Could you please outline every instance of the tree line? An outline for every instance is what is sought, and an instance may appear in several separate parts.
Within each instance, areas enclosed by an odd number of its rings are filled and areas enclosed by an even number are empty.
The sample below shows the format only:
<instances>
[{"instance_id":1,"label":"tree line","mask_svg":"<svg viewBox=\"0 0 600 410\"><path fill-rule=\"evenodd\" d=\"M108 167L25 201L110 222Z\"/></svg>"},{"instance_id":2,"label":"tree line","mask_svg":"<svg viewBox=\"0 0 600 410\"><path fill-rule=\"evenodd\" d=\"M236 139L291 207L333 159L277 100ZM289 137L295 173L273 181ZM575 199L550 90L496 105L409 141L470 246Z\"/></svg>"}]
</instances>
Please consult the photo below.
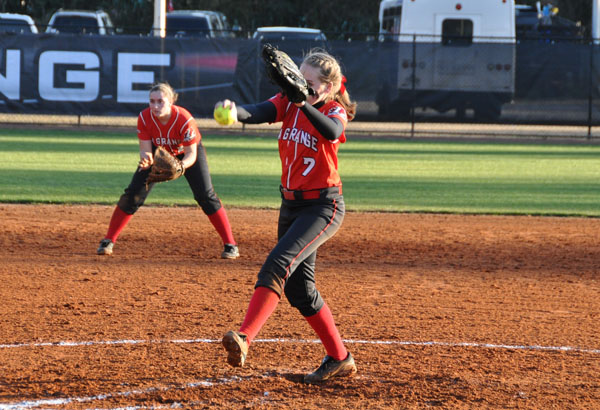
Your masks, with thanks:
<instances>
[{"instance_id":1,"label":"tree line","mask_svg":"<svg viewBox=\"0 0 600 410\"><path fill-rule=\"evenodd\" d=\"M230 24L240 27L243 32L252 32L256 27L278 25L319 28L334 37L342 33L375 33L378 29L378 16L379 0L345 0L341 2L329 2L315 0L166 0L175 9L192 9L221 11L227 16ZM126 34L147 34L152 26L154 15L154 0L0 0L0 11L27 14L33 18L40 29L44 30L52 14L59 8L90 10L101 9L108 12L117 28ZM551 3L559 9L559 15L570 20L580 22L590 32L592 5L590 0L544 0L541 4ZM518 4L536 5L536 0L517 0Z\"/></svg>"}]
</instances>

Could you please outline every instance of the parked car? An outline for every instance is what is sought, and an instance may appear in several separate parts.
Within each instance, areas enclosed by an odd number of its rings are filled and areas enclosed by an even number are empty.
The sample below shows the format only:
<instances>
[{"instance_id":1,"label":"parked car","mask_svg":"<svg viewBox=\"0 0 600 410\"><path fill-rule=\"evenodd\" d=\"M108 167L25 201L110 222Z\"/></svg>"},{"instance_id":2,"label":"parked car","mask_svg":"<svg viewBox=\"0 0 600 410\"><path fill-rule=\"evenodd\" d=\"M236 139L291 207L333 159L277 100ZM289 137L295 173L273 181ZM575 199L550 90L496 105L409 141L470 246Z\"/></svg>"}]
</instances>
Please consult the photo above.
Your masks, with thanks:
<instances>
[{"instance_id":1,"label":"parked car","mask_svg":"<svg viewBox=\"0 0 600 410\"><path fill-rule=\"evenodd\" d=\"M217 11L206 11L209 13L213 13L217 17L219 29L218 33L220 37L235 37L235 33L230 24L225 14L221 12Z\"/></svg>"},{"instance_id":2,"label":"parked car","mask_svg":"<svg viewBox=\"0 0 600 410\"><path fill-rule=\"evenodd\" d=\"M116 33L110 17L105 11L99 10L94 11L78 10L69 10L59 9L50 18L46 31L48 33L80 33L87 34L110 35Z\"/></svg>"},{"instance_id":3,"label":"parked car","mask_svg":"<svg viewBox=\"0 0 600 410\"><path fill-rule=\"evenodd\" d=\"M524 5L517 4L515 7L515 12L516 34L518 38L527 32L535 28L539 23L539 15L537 8L534 6L528 5Z\"/></svg>"},{"instance_id":4,"label":"parked car","mask_svg":"<svg viewBox=\"0 0 600 410\"><path fill-rule=\"evenodd\" d=\"M231 29L224 14L216 11L200 10L178 10L167 13L166 18L166 35L178 37L202 37L211 38L228 37L232 35Z\"/></svg>"},{"instance_id":5,"label":"parked car","mask_svg":"<svg viewBox=\"0 0 600 410\"><path fill-rule=\"evenodd\" d=\"M542 13L536 6L522 5L515 5L516 35L518 39L527 40L533 40L546 42L583 40L585 36L585 29L581 24L559 16L553 13L544 19L542 17Z\"/></svg>"},{"instance_id":6,"label":"parked car","mask_svg":"<svg viewBox=\"0 0 600 410\"><path fill-rule=\"evenodd\" d=\"M323 42L327 41L325 34L320 29L310 28L291 27L281 26L271 26L267 27L258 27L251 37L264 42L273 42L289 40L301 40Z\"/></svg>"},{"instance_id":7,"label":"parked car","mask_svg":"<svg viewBox=\"0 0 600 410\"><path fill-rule=\"evenodd\" d=\"M38 30L33 19L28 15L13 13L0 13L0 32L23 33L38 33Z\"/></svg>"}]
</instances>

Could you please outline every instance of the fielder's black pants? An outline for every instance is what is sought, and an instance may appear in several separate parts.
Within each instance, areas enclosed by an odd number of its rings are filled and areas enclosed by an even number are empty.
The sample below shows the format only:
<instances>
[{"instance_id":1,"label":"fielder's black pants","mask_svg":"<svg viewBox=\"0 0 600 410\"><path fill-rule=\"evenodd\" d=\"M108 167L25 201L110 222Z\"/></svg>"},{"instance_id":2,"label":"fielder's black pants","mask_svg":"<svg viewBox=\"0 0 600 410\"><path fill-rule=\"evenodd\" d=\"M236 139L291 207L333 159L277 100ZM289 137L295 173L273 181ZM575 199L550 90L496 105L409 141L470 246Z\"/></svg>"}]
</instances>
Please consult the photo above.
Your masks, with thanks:
<instances>
[{"instance_id":1,"label":"fielder's black pants","mask_svg":"<svg viewBox=\"0 0 600 410\"><path fill-rule=\"evenodd\" d=\"M205 150L201 142L198 145L196 162L193 165L186 169L184 175L193 193L195 199L206 215L211 215L219 210L222 205L217 195L214 190L210 174ZM154 183L146 184L147 178L150 172L150 168L146 169L140 169L139 166L132 178L131 182L119 199L118 205L121 210L126 213L132 215L143 205L147 197L155 184ZM177 157L182 159L183 154Z\"/></svg>"}]
</instances>

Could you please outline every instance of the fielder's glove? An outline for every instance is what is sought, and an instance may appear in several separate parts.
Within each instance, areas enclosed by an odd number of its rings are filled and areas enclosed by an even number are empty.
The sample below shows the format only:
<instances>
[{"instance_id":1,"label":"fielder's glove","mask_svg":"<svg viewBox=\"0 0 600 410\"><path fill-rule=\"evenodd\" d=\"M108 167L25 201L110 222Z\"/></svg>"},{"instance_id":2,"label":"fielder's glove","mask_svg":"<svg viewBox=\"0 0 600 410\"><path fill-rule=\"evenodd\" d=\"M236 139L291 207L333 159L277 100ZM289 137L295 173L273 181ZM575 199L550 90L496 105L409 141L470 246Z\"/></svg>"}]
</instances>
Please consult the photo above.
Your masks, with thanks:
<instances>
[{"instance_id":1,"label":"fielder's glove","mask_svg":"<svg viewBox=\"0 0 600 410\"><path fill-rule=\"evenodd\" d=\"M161 146L156 149L154 156L154 161L147 179L147 184L151 183L168 181L176 179L184 174L184 168L182 162L171 154Z\"/></svg>"},{"instance_id":2,"label":"fielder's glove","mask_svg":"<svg viewBox=\"0 0 600 410\"><path fill-rule=\"evenodd\" d=\"M294 103L299 103L305 101L309 95L313 95L313 90L309 88L304 77L294 62L285 52L281 51L269 44L265 44L262 49L262 58L265 64L266 72L272 83L279 87L282 94L287 96L290 101Z\"/></svg>"}]
</instances>

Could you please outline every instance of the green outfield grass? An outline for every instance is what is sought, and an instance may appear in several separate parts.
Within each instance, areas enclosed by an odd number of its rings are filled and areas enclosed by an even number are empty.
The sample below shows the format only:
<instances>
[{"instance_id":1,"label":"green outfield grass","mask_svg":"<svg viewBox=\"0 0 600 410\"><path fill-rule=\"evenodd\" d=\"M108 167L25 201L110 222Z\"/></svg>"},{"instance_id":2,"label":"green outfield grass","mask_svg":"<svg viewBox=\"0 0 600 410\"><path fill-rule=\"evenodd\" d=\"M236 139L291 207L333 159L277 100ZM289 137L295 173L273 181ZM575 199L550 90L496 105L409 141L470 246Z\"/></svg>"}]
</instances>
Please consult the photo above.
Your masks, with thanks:
<instances>
[{"instance_id":1,"label":"green outfield grass","mask_svg":"<svg viewBox=\"0 0 600 410\"><path fill-rule=\"evenodd\" d=\"M340 148L340 171L344 185L344 197L349 210L371 211L565 215L600 216L600 146L523 143L432 142L417 140L361 140L350 140ZM130 180L138 159L138 145L135 133L43 130L0 130L0 202L49 203L89 203L114 204ZM216 191L227 206L274 208L280 203L278 192L280 169L276 137L230 136L204 134L203 138ZM185 178L175 181L156 185L146 204L177 205L195 205Z\"/></svg>"}]
</instances>

